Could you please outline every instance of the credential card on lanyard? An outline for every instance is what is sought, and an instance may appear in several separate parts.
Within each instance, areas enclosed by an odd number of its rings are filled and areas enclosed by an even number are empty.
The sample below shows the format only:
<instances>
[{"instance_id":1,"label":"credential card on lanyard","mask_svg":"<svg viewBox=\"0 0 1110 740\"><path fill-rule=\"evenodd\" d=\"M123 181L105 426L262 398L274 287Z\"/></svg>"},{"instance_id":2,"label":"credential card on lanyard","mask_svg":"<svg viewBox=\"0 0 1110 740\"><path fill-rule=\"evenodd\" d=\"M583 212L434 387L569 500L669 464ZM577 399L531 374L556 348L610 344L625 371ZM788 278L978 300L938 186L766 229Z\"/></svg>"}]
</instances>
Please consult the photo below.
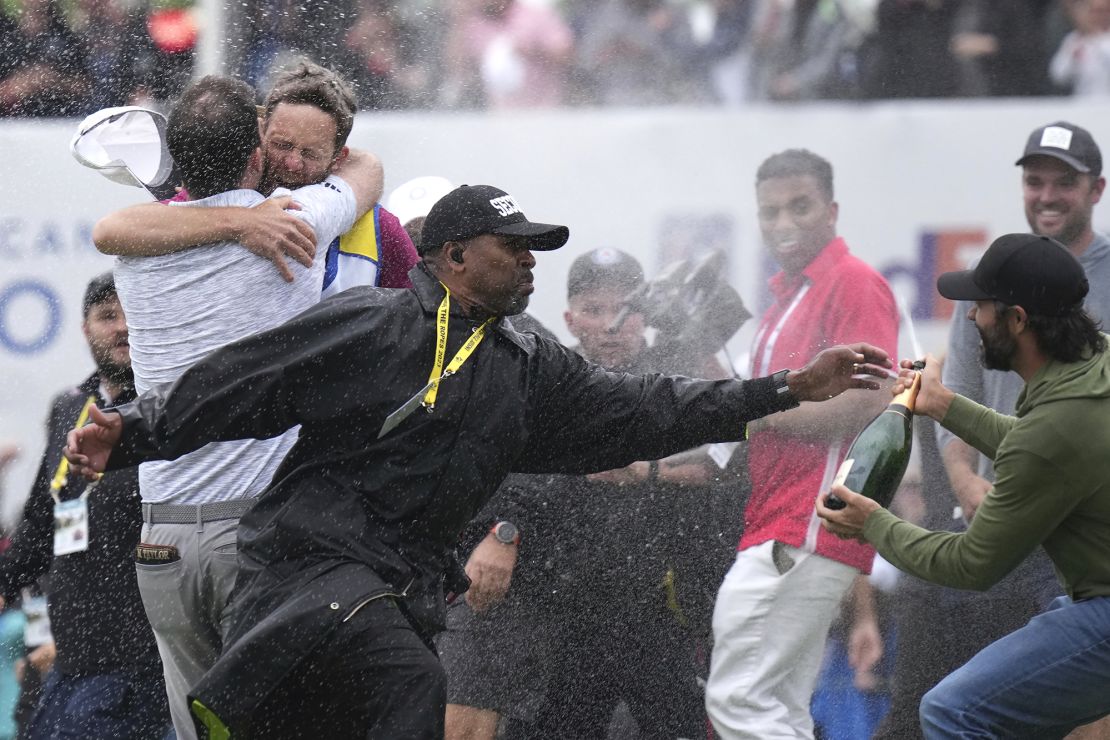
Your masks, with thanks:
<instances>
[{"instance_id":1,"label":"credential card on lanyard","mask_svg":"<svg viewBox=\"0 0 1110 740\"><path fill-rule=\"evenodd\" d=\"M24 643L26 647L31 648L40 646L53 640L49 619L48 604L45 596L37 595L32 595L29 589L23 589L22 610L26 620L24 630Z\"/></svg>"},{"instance_id":2,"label":"credential card on lanyard","mask_svg":"<svg viewBox=\"0 0 1110 740\"><path fill-rule=\"evenodd\" d=\"M423 405L424 397L434 384L441 381L438 380L434 381L430 381L412 397L396 410L387 416L376 438L380 439L397 426L417 409Z\"/></svg>"},{"instance_id":3,"label":"credential card on lanyard","mask_svg":"<svg viewBox=\"0 0 1110 740\"><path fill-rule=\"evenodd\" d=\"M56 503L54 509L54 555L59 556L79 552L85 552L88 548L89 531L88 522L88 502L83 496L79 498Z\"/></svg>"}]
</instances>

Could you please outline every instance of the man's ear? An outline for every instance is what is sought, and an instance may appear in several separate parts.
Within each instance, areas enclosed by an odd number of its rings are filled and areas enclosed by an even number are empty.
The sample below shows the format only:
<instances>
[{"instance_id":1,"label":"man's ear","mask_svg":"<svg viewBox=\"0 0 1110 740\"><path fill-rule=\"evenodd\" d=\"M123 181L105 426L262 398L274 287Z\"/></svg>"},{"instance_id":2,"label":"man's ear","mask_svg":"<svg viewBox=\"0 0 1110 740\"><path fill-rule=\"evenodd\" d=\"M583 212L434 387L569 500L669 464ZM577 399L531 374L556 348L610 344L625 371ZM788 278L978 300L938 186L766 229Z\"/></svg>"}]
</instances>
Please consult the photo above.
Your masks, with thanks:
<instances>
[{"instance_id":1,"label":"man's ear","mask_svg":"<svg viewBox=\"0 0 1110 740\"><path fill-rule=\"evenodd\" d=\"M576 339L580 339L577 329L573 312L568 309L564 311L564 321L569 331Z\"/></svg>"},{"instance_id":2,"label":"man's ear","mask_svg":"<svg viewBox=\"0 0 1110 740\"><path fill-rule=\"evenodd\" d=\"M333 173L345 162L349 155L349 147L343 146L335 156L328 170L329 174Z\"/></svg>"},{"instance_id":3,"label":"man's ear","mask_svg":"<svg viewBox=\"0 0 1110 740\"><path fill-rule=\"evenodd\" d=\"M1019 305L1011 307L1008 312L1007 319L1009 325L1012 331L1015 335L1022 333L1028 326L1028 315L1023 307Z\"/></svg>"},{"instance_id":4,"label":"man's ear","mask_svg":"<svg viewBox=\"0 0 1110 740\"><path fill-rule=\"evenodd\" d=\"M264 169L264 160L262 150L260 147L256 147L252 152L248 161L248 171L259 175L260 176Z\"/></svg>"},{"instance_id":5,"label":"man's ear","mask_svg":"<svg viewBox=\"0 0 1110 740\"><path fill-rule=\"evenodd\" d=\"M445 243L441 250L440 259L441 263L451 272L458 273L465 270L465 258L462 256L464 251L462 245L456 241L450 241Z\"/></svg>"}]
</instances>

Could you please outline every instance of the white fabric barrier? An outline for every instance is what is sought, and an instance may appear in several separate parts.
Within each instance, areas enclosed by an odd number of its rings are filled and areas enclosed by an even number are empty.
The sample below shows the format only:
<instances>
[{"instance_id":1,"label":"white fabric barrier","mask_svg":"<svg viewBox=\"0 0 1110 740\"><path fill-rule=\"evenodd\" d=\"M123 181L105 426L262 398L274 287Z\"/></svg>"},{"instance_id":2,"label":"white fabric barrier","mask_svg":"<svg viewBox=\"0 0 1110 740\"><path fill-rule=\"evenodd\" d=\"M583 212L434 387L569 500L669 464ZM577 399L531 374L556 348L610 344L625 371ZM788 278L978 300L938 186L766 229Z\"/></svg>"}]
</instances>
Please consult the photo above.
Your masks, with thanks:
<instances>
[{"instance_id":1,"label":"white fabric barrier","mask_svg":"<svg viewBox=\"0 0 1110 740\"><path fill-rule=\"evenodd\" d=\"M828 158L834 166L841 230L854 252L891 276L900 300L913 312L921 345L932 352L943 349L946 305L934 295L935 274L961 265L1001 232L1026 230L1016 161L1031 129L1061 118L1086 126L1105 146L1110 140L1110 104L1043 100L761 107L739 111L689 110L564 111L514 114L362 114L355 126L351 144L375 151L387 165L387 189L418 175L440 174L457 183L492 183L513 193L530 219L569 224L572 238L564 250L539 256L532 312L569 342L563 321L566 271L575 256L597 246L618 247L639 256L649 275L674 257L711 245L729 252L729 277L756 314L765 302L765 278L772 269L763 254L755 221L754 175L761 160L783 148L806 147ZM0 121L0 157L6 171L0 189L0 372L6 390L0 397L0 439L20 442L25 453L7 479L9 494L0 506L9 519L28 489L41 450L43 424L50 395L82 378L92 368L80 329L80 297L90 276L110 268L113 260L95 253L89 236L97 218L112 209L146 200L145 191L118 186L75 163L67 149L77 121ZM754 321L733 342L734 353L744 352ZM1096 210L1096 226L1110 224L1110 209Z\"/></svg>"}]
</instances>

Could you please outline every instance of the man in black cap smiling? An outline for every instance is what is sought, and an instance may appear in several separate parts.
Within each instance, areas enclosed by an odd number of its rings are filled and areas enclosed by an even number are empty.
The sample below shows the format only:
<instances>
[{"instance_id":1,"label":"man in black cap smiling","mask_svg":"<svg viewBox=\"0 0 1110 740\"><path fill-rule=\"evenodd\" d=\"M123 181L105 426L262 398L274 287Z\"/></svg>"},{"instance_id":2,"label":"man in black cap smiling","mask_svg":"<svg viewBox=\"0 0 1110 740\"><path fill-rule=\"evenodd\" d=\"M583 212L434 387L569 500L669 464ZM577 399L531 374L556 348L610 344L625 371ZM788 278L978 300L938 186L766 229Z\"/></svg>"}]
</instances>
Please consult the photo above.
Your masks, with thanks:
<instances>
[{"instance_id":1,"label":"man in black cap smiling","mask_svg":"<svg viewBox=\"0 0 1110 740\"><path fill-rule=\"evenodd\" d=\"M1067 593L1015 632L991 644L927 693L920 704L921 726L926 738L1004 737L1062 737L1074 728L1110 714L1110 424L1110 359L1106 337L1082 306L1089 287L1081 265L1062 244L1041 235L1012 234L997 238L974 270L943 274L937 290L946 298L976 302L968 315L981 336L983 364L990 369L1016 372L1025 383L1014 417L997 413L943 387L934 359L929 358L914 412L933 418L994 461L996 477L965 533L931 532L901 520L873 501L837 485L831 490L848 503L843 511L829 510L820 499L816 507L827 528L839 536L863 538L899 569L922 579L956 588L987 590L1043 544ZM895 392L908 385L911 373L905 369Z\"/></svg>"},{"instance_id":2,"label":"man in black cap smiling","mask_svg":"<svg viewBox=\"0 0 1110 740\"><path fill-rule=\"evenodd\" d=\"M505 317L524 310L533 287L534 250L557 249L570 236L567 227L529 222L512 196L492 186L461 186L439 200L426 218L412 290L350 289L283 325L220 349L185 372L172 388L152 391L70 436L69 460L82 474L182 455L211 441L272 436L300 423L300 439L239 527L239 571L223 655L190 695L199 730L211 737L437 738L444 734L444 676L430 641L444 623L444 593L466 590L448 554L462 529L509 471L588 473L659 457L712 440L742 440L746 421L811 400L825 400L849 388L878 388L878 384L852 372L882 376L886 353L865 344L829 348L804 367L749 381L707 381L607 373L552 341L517 332Z\"/></svg>"}]
</instances>

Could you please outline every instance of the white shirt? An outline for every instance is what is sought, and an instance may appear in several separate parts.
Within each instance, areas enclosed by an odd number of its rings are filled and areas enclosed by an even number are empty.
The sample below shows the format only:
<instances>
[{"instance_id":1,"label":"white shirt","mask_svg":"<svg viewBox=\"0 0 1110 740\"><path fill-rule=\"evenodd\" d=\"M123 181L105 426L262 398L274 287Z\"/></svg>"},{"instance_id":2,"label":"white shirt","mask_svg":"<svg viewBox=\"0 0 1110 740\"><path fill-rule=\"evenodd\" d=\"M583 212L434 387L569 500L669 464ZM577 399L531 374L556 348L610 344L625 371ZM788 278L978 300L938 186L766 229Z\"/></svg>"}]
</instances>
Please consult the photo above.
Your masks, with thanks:
<instances>
[{"instance_id":1,"label":"white shirt","mask_svg":"<svg viewBox=\"0 0 1110 740\"><path fill-rule=\"evenodd\" d=\"M114 269L118 294L127 319L136 389L140 394L158 384L175 381L189 366L219 347L285 322L320 301L326 245L353 226L357 206L349 185L333 175L323 183L302 188L291 193L302 210L289 212L310 224L320 245L312 268L291 264L296 279L287 284L270 261L255 255L235 242L222 242L155 257L120 257ZM257 496L269 483L276 468L296 440L296 429L274 439L212 443L177 460L142 463L138 472L143 502L190 505ZM196 201L170 203L180 207L254 206L264 201L263 196L252 190L234 190ZM270 197L291 194L281 188Z\"/></svg>"}]
</instances>

